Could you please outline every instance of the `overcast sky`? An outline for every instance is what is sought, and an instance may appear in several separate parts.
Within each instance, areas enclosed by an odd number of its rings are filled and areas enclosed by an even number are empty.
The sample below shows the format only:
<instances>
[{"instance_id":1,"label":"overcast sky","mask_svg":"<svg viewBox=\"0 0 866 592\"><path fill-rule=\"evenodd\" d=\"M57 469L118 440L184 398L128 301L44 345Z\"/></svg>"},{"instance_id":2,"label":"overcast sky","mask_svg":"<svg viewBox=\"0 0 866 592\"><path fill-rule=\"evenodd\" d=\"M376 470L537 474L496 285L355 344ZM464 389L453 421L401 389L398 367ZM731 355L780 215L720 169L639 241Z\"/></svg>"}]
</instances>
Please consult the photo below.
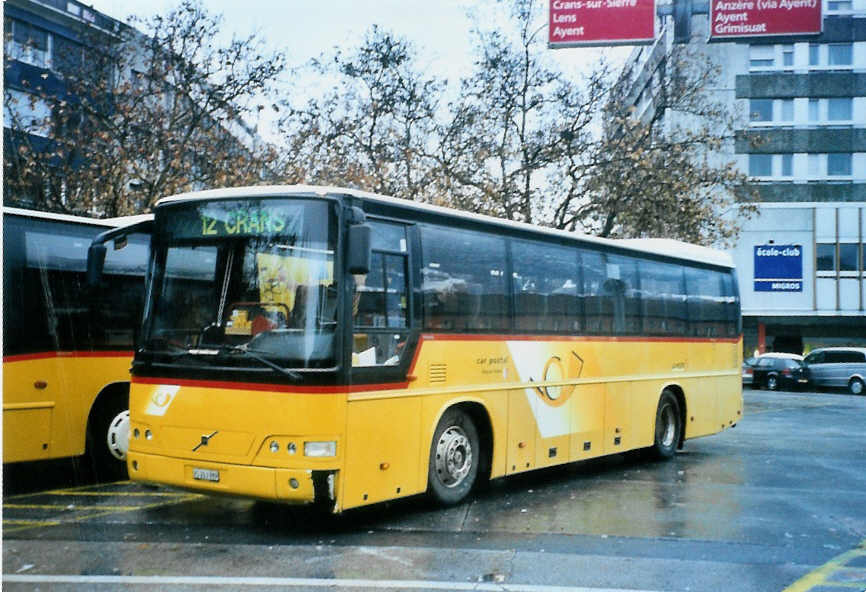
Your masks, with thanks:
<instances>
[{"instance_id":1,"label":"overcast sky","mask_svg":"<svg viewBox=\"0 0 866 592\"><path fill-rule=\"evenodd\" d=\"M507 10L507 4L467 0L205 0L205 5L210 12L223 14L226 32L243 36L258 32L272 48L285 50L291 65L300 65L337 45L350 46L357 45L371 25L376 24L409 39L417 47L419 63L438 75L455 79L470 69L473 55L470 34L471 22L466 12L472 7L485 7L489 12ZM91 2L94 8L114 18L125 21L130 14L145 16L166 12L178 3L174 0L84 0ZM603 52L609 59L621 61L628 55L629 48L609 48L605 50L581 48L554 50L550 55L568 71L578 71L594 64ZM481 19L494 21L497 15L481 13Z\"/></svg>"},{"instance_id":2,"label":"overcast sky","mask_svg":"<svg viewBox=\"0 0 866 592\"><path fill-rule=\"evenodd\" d=\"M366 32L374 23L411 41L417 50L417 64L420 70L447 79L455 91L460 77L470 72L474 55L469 10L474 8L484 28L507 17L507 4L493 0L203 0L209 12L224 15L223 26L227 40L233 35L242 36L258 33L272 49L285 51L290 67L300 66L338 46L350 48L359 45ZM603 54L610 63L621 64L631 51L629 47L610 48L581 48L550 50L550 55L564 71L572 74L577 81L581 72L589 72ZM83 0L91 3L95 9L124 22L131 15L145 17L167 12L178 4L180 0ZM274 115L266 112L257 129L264 137L272 139ZM308 83L294 79L294 88L316 88L319 78ZM295 99L303 99L295 91L289 94Z\"/></svg>"}]
</instances>

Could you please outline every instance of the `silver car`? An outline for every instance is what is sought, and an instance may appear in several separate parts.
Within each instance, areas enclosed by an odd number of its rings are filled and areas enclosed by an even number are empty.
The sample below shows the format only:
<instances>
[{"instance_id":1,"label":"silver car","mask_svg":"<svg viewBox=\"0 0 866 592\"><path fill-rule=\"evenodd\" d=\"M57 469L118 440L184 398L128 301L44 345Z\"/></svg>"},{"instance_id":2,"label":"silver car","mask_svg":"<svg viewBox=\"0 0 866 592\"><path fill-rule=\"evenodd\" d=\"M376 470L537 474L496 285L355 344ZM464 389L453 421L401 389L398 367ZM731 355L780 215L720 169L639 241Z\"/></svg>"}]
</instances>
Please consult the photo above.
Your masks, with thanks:
<instances>
[{"instance_id":1,"label":"silver car","mask_svg":"<svg viewBox=\"0 0 866 592\"><path fill-rule=\"evenodd\" d=\"M851 394L862 395L866 389L866 348L857 347L817 348L807 355L804 360L810 371L810 377L814 385L818 386L847 388Z\"/></svg>"}]
</instances>

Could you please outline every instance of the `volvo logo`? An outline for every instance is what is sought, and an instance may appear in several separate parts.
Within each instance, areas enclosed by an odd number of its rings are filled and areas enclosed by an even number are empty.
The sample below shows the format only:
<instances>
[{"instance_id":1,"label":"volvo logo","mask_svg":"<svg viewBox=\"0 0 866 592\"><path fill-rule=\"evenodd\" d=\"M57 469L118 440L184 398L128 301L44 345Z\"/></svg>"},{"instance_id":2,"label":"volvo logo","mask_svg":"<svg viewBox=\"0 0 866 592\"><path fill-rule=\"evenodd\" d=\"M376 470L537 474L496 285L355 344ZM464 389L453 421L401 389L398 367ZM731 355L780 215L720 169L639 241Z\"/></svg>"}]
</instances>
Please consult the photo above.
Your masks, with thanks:
<instances>
[{"instance_id":1,"label":"volvo logo","mask_svg":"<svg viewBox=\"0 0 866 592\"><path fill-rule=\"evenodd\" d=\"M215 431L208 435L202 435L201 440L191 451L195 452L203 446L207 446L211 438L213 438L219 432Z\"/></svg>"}]
</instances>

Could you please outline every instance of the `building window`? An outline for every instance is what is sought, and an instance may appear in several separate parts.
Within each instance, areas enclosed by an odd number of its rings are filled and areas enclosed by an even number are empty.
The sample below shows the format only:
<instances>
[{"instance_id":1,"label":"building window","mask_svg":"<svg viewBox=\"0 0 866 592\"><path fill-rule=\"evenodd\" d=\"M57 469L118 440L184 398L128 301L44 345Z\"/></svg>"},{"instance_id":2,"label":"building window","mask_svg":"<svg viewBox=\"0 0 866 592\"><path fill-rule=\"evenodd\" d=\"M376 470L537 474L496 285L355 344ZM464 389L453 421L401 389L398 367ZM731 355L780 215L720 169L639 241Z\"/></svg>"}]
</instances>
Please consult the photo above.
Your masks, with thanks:
<instances>
[{"instance_id":1,"label":"building window","mask_svg":"<svg viewBox=\"0 0 866 592\"><path fill-rule=\"evenodd\" d=\"M828 45L828 62L830 66L850 66L853 62L853 48L851 43L845 43L843 44L832 44Z\"/></svg>"},{"instance_id":2,"label":"building window","mask_svg":"<svg viewBox=\"0 0 866 592\"><path fill-rule=\"evenodd\" d=\"M794 63L794 45L782 45L782 59L783 67L793 67Z\"/></svg>"},{"instance_id":3,"label":"building window","mask_svg":"<svg viewBox=\"0 0 866 592\"><path fill-rule=\"evenodd\" d=\"M839 243L839 272L855 272L859 271L859 264L858 257L859 245L856 243Z\"/></svg>"},{"instance_id":4,"label":"building window","mask_svg":"<svg viewBox=\"0 0 866 592\"><path fill-rule=\"evenodd\" d=\"M827 155L827 176L850 176L852 173L852 153L831 153Z\"/></svg>"},{"instance_id":5,"label":"building window","mask_svg":"<svg viewBox=\"0 0 866 592\"><path fill-rule=\"evenodd\" d=\"M836 270L835 258L836 254L836 245L832 243L820 243L816 245L816 271L821 272L835 272Z\"/></svg>"},{"instance_id":6,"label":"building window","mask_svg":"<svg viewBox=\"0 0 866 592\"><path fill-rule=\"evenodd\" d=\"M51 64L51 36L47 31L18 20L4 18L4 50L10 58L41 68L49 68Z\"/></svg>"},{"instance_id":7,"label":"building window","mask_svg":"<svg viewBox=\"0 0 866 592\"><path fill-rule=\"evenodd\" d=\"M850 121L852 118L852 98L834 98L828 99L828 120L837 121Z\"/></svg>"},{"instance_id":8,"label":"building window","mask_svg":"<svg viewBox=\"0 0 866 592\"><path fill-rule=\"evenodd\" d=\"M773 99L750 99L750 120L754 122L769 122L773 120Z\"/></svg>"},{"instance_id":9,"label":"building window","mask_svg":"<svg viewBox=\"0 0 866 592\"><path fill-rule=\"evenodd\" d=\"M815 178L823 176L822 166L821 168L822 160L820 154L808 154L808 176L811 178Z\"/></svg>"},{"instance_id":10,"label":"building window","mask_svg":"<svg viewBox=\"0 0 866 592\"><path fill-rule=\"evenodd\" d=\"M793 121L794 117L794 103L793 99L782 99L781 102L781 121Z\"/></svg>"},{"instance_id":11,"label":"building window","mask_svg":"<svg viewBox=\"0 0 866 592\"><path fill-rule=\"evenodd\" d=\"M51 134L51 106L46 100L36 95L12 89L7 89L3 107L4 115L4 126L38 136L47 137Z\"/></svg>"},{"instance_id":12,"label":"building window","mask_svg":"<svg viewBox=\"0 0 866 592\"><path fill-rule=\"evenodd\" d=\"M793 176L793 154L782 154L782 169L781 176L785 177L789 177Z\"/></svg>"},{"instance_id":13,"label":"building window","mask_svg":"<svg viewBox=\"0 0 866 592\"><path fill-rule=\"evenodd\" d=\"M809 121L818 121L820 118L820 104L819 99L809 99Z\"/></svg>"},{"instance_id":14,"label":"building window","mask_svg":"<svg viewBox=\"0 0 866 592\"><path fill-rule=\"evenodd\" d=\"M749 49L749 62L750 68L766 68L773 67L775 63L775 47L772 45L751 45Z\"/></svg>"},{"instance_id":15,"label":"building window","mask_svg":"<svg viewBox=\"0 0 866 592\"><path fill-rule=\"evenodd\" d=\"M827 4L827 13L835 12L852 11L852 0L830 0Z\"/></svg>"},{"instance_id":16,"label":"building window","mask_svg":"<svg viewBox=\"0 0 866 592\"><path fill-rule=\"evenodd\" d=\"M809 66L818 66L820 63L820 45L816 44L809 44Z\"/></svg>"},{"instance_id":17,"label":"building window","mask_svg":"<svg viewBox=\"0 0 866 592\"><path fill-rule=\"evenodd\" d=\"M772 175L772 155L768 154L749 154L749 175L756 177L768 177Z\"/></svg>"}]
</instances>

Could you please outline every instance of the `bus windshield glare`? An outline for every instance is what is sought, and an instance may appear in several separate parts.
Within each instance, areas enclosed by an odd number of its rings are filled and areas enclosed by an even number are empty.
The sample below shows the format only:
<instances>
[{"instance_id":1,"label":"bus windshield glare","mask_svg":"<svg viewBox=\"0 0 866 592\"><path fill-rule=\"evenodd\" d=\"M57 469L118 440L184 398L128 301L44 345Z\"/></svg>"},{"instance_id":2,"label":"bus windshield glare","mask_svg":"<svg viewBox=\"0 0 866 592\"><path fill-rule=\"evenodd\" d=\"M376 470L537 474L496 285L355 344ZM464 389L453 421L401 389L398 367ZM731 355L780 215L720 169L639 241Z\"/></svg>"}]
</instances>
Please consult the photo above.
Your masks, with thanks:
<instances>
[{"instance_id":1,"label":"bus windshield glare","mask_svg":"<svg viewBox=\"0 0 866 592\"><path fill-rule=\"evenodd\" d=\"M305 200L263 199L256 200L200 202L169 208L157 219L154 274L144 348L157 361L186 365L284 371L335 367L335 336L338 293L333 266L336 243L336 223L329 203Z\"/></svg>"}]
</instances>

